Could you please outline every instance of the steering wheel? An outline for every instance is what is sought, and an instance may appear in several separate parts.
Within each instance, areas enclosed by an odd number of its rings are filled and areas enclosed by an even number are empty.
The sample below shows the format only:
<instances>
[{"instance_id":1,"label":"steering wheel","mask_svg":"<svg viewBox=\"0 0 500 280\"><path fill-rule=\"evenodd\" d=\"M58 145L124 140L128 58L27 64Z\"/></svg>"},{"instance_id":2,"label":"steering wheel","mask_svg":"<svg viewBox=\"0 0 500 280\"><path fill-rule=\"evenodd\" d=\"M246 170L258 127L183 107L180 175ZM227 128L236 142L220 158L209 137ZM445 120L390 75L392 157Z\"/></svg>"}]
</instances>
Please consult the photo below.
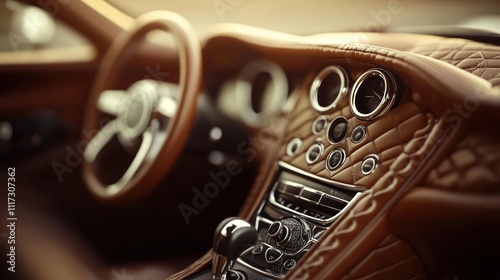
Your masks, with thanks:
<instances>
[{"instance_id":1,"label":"steering wheel","mask_svg":"<svg viewBox=\"0 0 500 280\"><path fill-rule=\"evenodd\" d=\"M200 45L189 24L185 19L175 13L164 11L154 11L138 17L133 27L119 36L112 44L104 56L98 70L85 110L82 138L91 137L83 140L88 142L83 153L82 172L87 186L94 195L103 200L115 202L127 202L138 199L151 191L170 170L180 153L186 141L195 116L197 98L202 76L201 52ZM176 96L165 83L149 79L138 81L126 90L111 90L118 79L118 70L123 67L125 58L136 50L139 43L150 31L159 30L171 32L176 41L179 57L179 74L178 95ZM122 146L126 147L135 144L139 147L130 164L119 180L113 183L102 183L97 174L96 159L114 138L118 139ZM103 113L112 116L112 120L99 127L103 120ZM113 165L106 167L112 169Z\"/></svg>"}]
</instances>

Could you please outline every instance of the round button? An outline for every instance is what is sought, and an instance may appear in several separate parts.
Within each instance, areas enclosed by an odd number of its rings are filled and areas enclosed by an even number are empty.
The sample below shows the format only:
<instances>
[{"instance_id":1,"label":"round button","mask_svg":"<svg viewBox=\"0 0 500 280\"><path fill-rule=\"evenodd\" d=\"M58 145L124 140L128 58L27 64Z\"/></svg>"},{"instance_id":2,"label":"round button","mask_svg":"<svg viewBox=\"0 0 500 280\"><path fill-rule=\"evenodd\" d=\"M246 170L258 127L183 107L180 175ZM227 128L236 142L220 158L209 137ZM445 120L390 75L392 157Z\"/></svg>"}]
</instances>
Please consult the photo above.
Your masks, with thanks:
<instances>
[{"instance_id":1,"label":"round button","mask_svg":"<svg viewBox=\"0 0 500 280\"><path fill-rule=\"evenodd\" d=\"M362 125L355 127L351 135L351 140L353 143L357 143L361 142L364 138L366 134L366 128Z\"/></svg>"},{"instance_id":2,"label":"round button","mask_svg":"<svg viewBox=\"0 0 500 280\"><path fill-rule=\"evenodd\" d=\"M348 90L348 78L344 69L338 66L329 66L324 69L315 77L310 90L310 100L313 108L320 112L324 112L332 110L342 101L342 97L346 95Z\"/></svg>"},{"instance_id":3,"label":"round button","mask_svg":"<svg viewBox=\"0 0 500 280\"><path fill-rule=\"evenodd\" d=\"M311 164L318 160L318 159L321 155L323 153L324 149L323 145L320 143L315 143L317 144L313 144L308 150L306 154L306 162L310 164Z\"/></svg>"},{"instance_id":4,"label":"round button","mask_svg":"<svg viewBox=\"0 0 500 280\"><path fill-rule=\"evenodd\" d=\"M275 238L276 242L280 245L282 245L288 242L290 238L291 234L290 228L286 226L283 226L276 237Z\"/></svg>"},{"instance_id":5,"label":"round button","mask_svg":"<svg viewBox=\"0 0 500 280\"><path fill-rule=\"evenodd\" d=\"M326 166L328 170L332 171L340 167L344 161L346 156L345 151L341 148L337 148L330 153L327 158L326 165Z\"/></svg>"},{"instance_id":6,"label":"round button","mask_svg":"<svg viewBox=\"0 0 500 280\"><path fill-rule=\"evenodd\" d=\"M326 126L327 122L326 117L324 116L319 116L319 117L315 119L312 125L312 132L316 135L320 134Z\"/></svg>"},{"instance_id":7,"label":"round button","mask_svg":"<svg viewBox=\"0 0 500 280\"><path fill-rule=\"evenodd\" d=\"M347 121L347 119L341 116L332 121L332 122L329 127L328 132L328 140L333 144L341 142L346 136L348 128Z\"/></svg>"},{"instance_id":8,"label":"round button","mask_svg":"<svg viewBox=\"0 0 500 280\"><path fill-rule=\"evenodd\" d=\"M370 174L374 171L377 166L378 162L378 157L375 155L370 155L366 157L362 163L361 168L361 172L363 175L367 175Z\"/></svg>"},{"instance_id":9,"label":"round button","mask_svg":"<svg viewBox=\"0 0 500 280\"><path fill-rule=\"evenodd\" d=\"M269 226L268 232L269 236L274 237L278 234L282 227L282 223L278 221L277 221L273 223Z\"/></svg>"},{"instance_id":10,"label":"round button","mask_svg":"<svg viewBox=\"0 0 500 280\"><path fill-rule=\"evenodd\" d=\"M279 244L283 244L289 241L291 233L291 232L288 226L283 225L283 223L279 221L275 222L269 226L268 231L268 235L273 238Z\"/></svg>"},{"instance_id":11,"label":"round button","mask_svg":"<svg viewBox=\"0 0 500 280\"><path fill-rule=\"evenodd\" d=\"M262 252L264 248L264 245L262 243L258 243L260 244L255 245L251 252L253 256L254 255L260 255Z\"/></svg>"},{"instance_id":12,"label":"round button","mask_svg":"<svg viewBox=\"0 0 500 280\"><path fill-rule=\"evenodd\" d=\"M292 269L296 264L296 261L293 259L288 259L283 265L284 268L288 270Z\"/></svg>"},{"instance_id":13,"label":"round button","mask_svg":"<svg viewBox=\"0 0 500 280\"><path fill-rule=\"evenodd\" d=\"M268 248L265 252L265 260L269 263L273 263L279 260L283 254L279 250L272 248Z\"/></svg>"},{"instance_id":14,"label":"round button","mask_svg":"<svg viewBox=\"0 0 500 280\"><path fill-rule=\"evenodd\" d=\"M293 138L288 144L286 150L286 154L289 156L294 156L300 149L302 145L302 140L298 138Z\"/></svg>"}]
</instances>

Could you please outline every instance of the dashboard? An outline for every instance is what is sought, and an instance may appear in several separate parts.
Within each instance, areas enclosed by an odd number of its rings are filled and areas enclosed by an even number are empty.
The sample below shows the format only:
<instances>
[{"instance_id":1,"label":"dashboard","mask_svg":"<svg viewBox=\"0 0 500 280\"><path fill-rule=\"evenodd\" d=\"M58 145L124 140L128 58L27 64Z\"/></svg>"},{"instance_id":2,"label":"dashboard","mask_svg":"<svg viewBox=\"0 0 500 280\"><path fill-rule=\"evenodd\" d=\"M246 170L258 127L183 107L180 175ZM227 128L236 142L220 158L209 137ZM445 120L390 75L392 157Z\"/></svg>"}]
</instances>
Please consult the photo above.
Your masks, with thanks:
<instances>
[{"instance_id":1,"label":"dashboard","mask_svg":"<svg viewBox=\"0 0 500 280\"><path fill-rule=\"evenodd\" d=\"M222 111L232 118L243 119L249 128L274 139L275 145L263 149L266 153L257 181L240 214L254 225L258 233L258 243L242 253L234 267L233 279L266 277L270 278L309 279L314 274L336 278L353 273L378 278L398 270L400 278L421 278L426 268L416 260L419 253L402 239L394 236L388 226L390 209L415 183L425 179L432 162L439 161L439 155L457 143L466 128L451 118L450 110L459 99L471 100L470 92L493 94L494 89L481 81L454 71L445 63L404 51L424 46L437 38L423 35L409 35L398 38L390 34L371 34L360 39L359 34L339 34L297 37L241 26L228 25L206 42L204 53L207 58L207 93L214 98ZM391 257L383 261L389 272L374 267L379 250L385 250L386 246L394 247ZM464 102L464 109L471 111L480 98ZM267 117L267 124L257 121L260 112ZM255 109L262 103L270 105L261 111ZM266 102L269 94L277 99L273 102ZM236 104L237 111L226 104ZM351 273L346 267L355 267ZM366 257L356 259L352 255Z\"/></svg>"},{"instance_id":2,"label":"dashboard","mask_svg":"<svg viewBox=\"0 0 500 280\"><path fill-rule=\"evenodd\" d=\"M239 260L245 267L254 268L265 275L283 277L316 242L338 216L342 215L364 191L371 188L390 168L398 156L404 151L405 145L419 135L428 135L434 121L433 115L426 115L411 100L411 91L389 71L372 65L361 65L352 69L348 66L328 65L322 69L311 79L312 75L303 79L303 83L297 85L295 103L288 117L288 122L283 134L283 145L278 154L278 168L276 176L264 203L260 207L254 221L259 234L261 244L243 253Z\"/></svg>"},{"instance_id":3,"label":"dashboard","mask_svg":"<svg viewBox=\"0 0 500 280\"><path fill-rule=\"evenodd\" d=\"M403 188L407 181L392 174L412 170L408 176L412 175L415 166L421 165L424 158L414 157L412 153L425 153L436 139L429 136L437 123L432 113L424 109L425 105L414 103L418 91L399 66L383 61L384 52L391 51L387 48L366 49L364 44L326 45L300 44L301 37L284 37L278 46L267 47L269 38L244 38L250 34L267 34L262 30L250 30L245 34L245 27L228 25L228 29L235 31L234 35L215 35L204 45L205 91L223 113L242 122L254 136L247 147L244 142L237 146L238 154L250 162L259 154L259 176L267 180L253 185L259 196L249 194L246 214L258 233L258 243L240 254L234 272L241 271L248 276L253 274L274 278L282 278L309 254L321 252L314 248L324 236L339 228L335 223L342 217L356 214L354 207L378 191L384 194L375 196L380 207L391 198L390 194ZM255 41L266 41L255 51ZM296 61L289 60L290 55L301 59ZM278 34L269 34L276 40ZM381 54L372 58L373 53Z\"/></svg>"},{"instance_id":4,"label":"dashboard","mask_svg":"<svg viewBox=\"0 0 500 280\"><path fill-rule=\"evenodd\" d=\"M25 58L13 74L8 68L12 60L1 67L5 80L16 77L7 87L16 93L20 88L30 102L5 93L3 114L16 114L50 104L49 109L70 119L73 129L83 125L82 135L72 134L80 142L66 145L46 164L42 158L38 162L52 168L54 162L72 163L58 184L47 185L81 187L85 197L69 188L52 201L65 201L59 210L73 209L67 219L78 217L77 225L112 257L134 247L140 261L148 260L141 241L124 247L125 233L109 248L106 239L88 226L102 225L109 237L121 229L109 221L123 219L123 228L136 217L157 213L144 221L145 243L157 247L157 257L182 252L189 246L201 248L212 225L228 215L238 216L215 230L213 248L167 279L218 279L215 271L228 269L225 279L467 279L500 274L494 264L498 259L500 160L500 133L495 129L500 105L499 46L462 39L403 33L348 32L299 36L238 24L220 24L207 33L200 42L186 20L170 11L155 11L134 19L105 2L88 1L62 3L60 18L80 28L93 43L89 57L65 63L63 59L52 63L46 82L56 89L48 98L30 93L41 86L42 60L34 70ZM238 229L255 239L227 250L222 240ZM159 29L172 33L168 43ZM223 248L232 253L231 258L220 252ZM82 174L71 173L82 164ZM95 22L89 14L104 20ZM96 197L103 205L94 206ZM144 229L140 226L130 236ZM30 82L20 83L27 76Z\"/></svg>"}]
</instances>

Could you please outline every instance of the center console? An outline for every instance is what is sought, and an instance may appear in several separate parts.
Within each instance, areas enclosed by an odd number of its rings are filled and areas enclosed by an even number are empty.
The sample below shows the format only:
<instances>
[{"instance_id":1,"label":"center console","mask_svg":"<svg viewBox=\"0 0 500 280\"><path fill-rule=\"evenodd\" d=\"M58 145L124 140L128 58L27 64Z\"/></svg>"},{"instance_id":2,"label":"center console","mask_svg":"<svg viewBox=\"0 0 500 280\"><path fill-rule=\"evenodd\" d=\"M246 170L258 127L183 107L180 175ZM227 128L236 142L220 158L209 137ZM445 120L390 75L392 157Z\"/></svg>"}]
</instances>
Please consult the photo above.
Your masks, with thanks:
<instances>
[{"instance_id":1,"label":"center console","mask_svg":"<svg viewBox=\"0 0 500 280\"><path fill-rule=\"evenodd\" d=\"M208 270L192 279L279 279L284 277L289 270L293 269L301 257L306 254L337 217L353 203L361 192L355 190L351 187L329 181L301 171L283 162L279 162L275 178L257 212L249 223L239 218L229 218L223 221L215 231L211 274Z\"/></svg>"},{"instance_id":2,"label":"center console","mask_svg":"<svg viewBox=\"0 0 500 280\"><path fill-rule=\"evenodd\" d=\"M276 178L266 198L263 202L254 218L253 222L258 233L258 240L254 246L244 251L236 262L242 266L270 278L282 278L317 241L321 235L340 214L348 208L349 204L354 201L360 192L349 190L339 184L328 182L299 171L284 163L280 162Z\"/></svg>"},{"instance_id":3,"label":"center console","mask_svg":"<svg viewBox=\"0 0 500 280\"><path fill-rule=\"evenodd\" d=\"M402 98L403 88L394 75L385 69L368 66L355 75L354 70L337 65L330 65L321 69L315 77L304 82L304 88L299 88L299 95L284 132L281 148L268 182L260 187L266 192L262 200L253 202L258 206L248 220L249 225L243 226L245 221L234 219L224 221L215 233L212 279L280 279L286 276L329 228L335 220L350 208L361 194L381 178L404 148L407 142L413 138L413 131L425 126L428 122L421 112L409 100ZM230 254L221 254L220 245L234 248ZM351 88L349 80L351 76L358 76ZM255 240L243 237L255 236ZM225 228L225 232L217 232Z\"/></svg>"}]
</instances>

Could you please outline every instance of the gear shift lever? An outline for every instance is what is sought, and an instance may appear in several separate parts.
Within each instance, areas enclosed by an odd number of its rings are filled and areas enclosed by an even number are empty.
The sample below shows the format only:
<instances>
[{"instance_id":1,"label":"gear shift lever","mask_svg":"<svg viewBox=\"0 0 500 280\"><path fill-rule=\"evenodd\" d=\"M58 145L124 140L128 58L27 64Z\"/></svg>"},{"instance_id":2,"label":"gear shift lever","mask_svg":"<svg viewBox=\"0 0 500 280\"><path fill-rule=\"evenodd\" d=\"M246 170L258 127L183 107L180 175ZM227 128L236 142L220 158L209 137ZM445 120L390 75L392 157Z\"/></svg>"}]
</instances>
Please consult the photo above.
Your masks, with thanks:
<instances>
[{"instance_id":1,"label":"gear shift lever","mask_svg":"<svg viewBox=\"0 0 500 280\"><path fill-rule=\"evenodd\" d=\"M215 231L213 247L212 266L212 279L214 280L225 279L226 274L232 267L237 257L246 249L254 245L257 239L257 233L255 228L248 222L240 218L231 217L233 218L228 218L221 222Z\"/></svg>"}]
</instances>

